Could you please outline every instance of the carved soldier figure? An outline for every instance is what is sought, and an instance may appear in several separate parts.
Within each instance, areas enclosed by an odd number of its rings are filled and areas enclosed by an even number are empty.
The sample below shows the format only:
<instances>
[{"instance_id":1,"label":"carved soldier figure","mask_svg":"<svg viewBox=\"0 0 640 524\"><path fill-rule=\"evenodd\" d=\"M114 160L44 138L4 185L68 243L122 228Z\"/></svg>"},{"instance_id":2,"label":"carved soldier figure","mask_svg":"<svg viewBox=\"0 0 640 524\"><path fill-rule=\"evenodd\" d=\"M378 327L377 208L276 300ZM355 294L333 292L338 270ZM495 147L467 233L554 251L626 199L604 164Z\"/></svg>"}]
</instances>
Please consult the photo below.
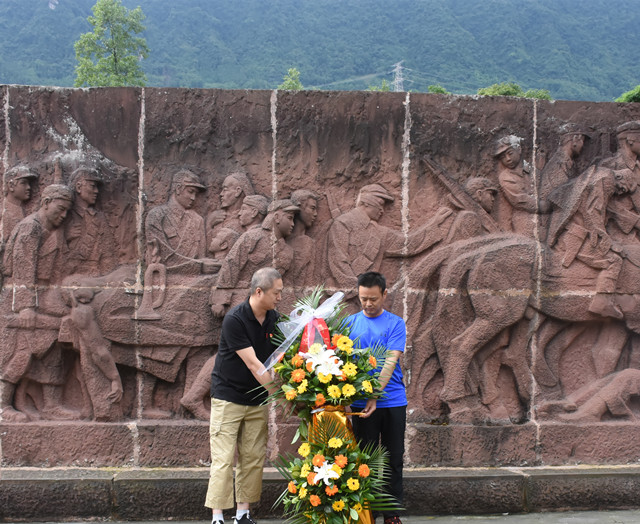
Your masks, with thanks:
<instances>
[{"instance_id":1,"label":"carved soldier figure","mask_svg":"<svg viewBox=\"0 0 640 524\"><path fill-rule=\"evenodd\" d=\"M535 197L535 191L528 164L521 164L521 138L513 135L509 135L498 140L493 155L498 162L498 181L500 189L498 212L500 225L505 230L509 230L526 236L533 237L534 223L534 214L538 212L545 213L551 208L546 200L537 201Z\"/></svg>"},{"instance_id":2,"label":"carved soldier figure","mask_svg":"<svg viewBox=\"0 0 640 524\"><path fill-rule=\"evenodd\" d=\"M75 193L74 203L65 226L65 235L69 248L69 262L68 269L69 273L79 273L95 276L105 274L114 269L117 263L114 238L104 213L96 208L96 203L103 180L99 172L91 167L80 167L72 173L69 185Z\"/></svg>"},{"instance_id":3,"label":"carved soldier figure","mask_svg":"<svg viewBox=\"0 0 640 524\"><path fill-rule=\"evenodd\" d=\"M198 274L201 272L201 261L204 257L206 248L205 230L203 218L192 209L199 193L206 189L197 175L186 169L181 169L173 175L170 198L166 204L154 207L149 213L146 220L147 243L150 249L148 258L151 262L160 263L176 271Z\"/></svg>"},{"instance_id":4,"label":"carved soldier figure","mask_svg":"<svg viewBox=\"0 0 640 524\"><path fill-rule=\"evenodd\" d=\"M559 146L553 155L544 167L540 173L540 183L539 198L546 199L553 190L557 188L579 174L575 172L575 160L580 154L584 148L585 140L590 137L589 133L582 127L571 123L566 123L560 129L560 133Z\"/></svg>"},{"instance_id":5,"label":"carved soldier figure","mask_svg":"<svg viewBox=\"0 0 640 524\"><path fill-rule=\"evenodd\" d=\"M637 243L640 229L640 192L635 192L614 197L609 203L608 211L615 225L612 230L612 236L625 243ZM636 182L640 184L640 121L631 121L620 125L617 129L618 150L614 156L603 161L599 167L615 170L627 169L632 172Z\"/></svg>"},{"instance_id":6,"label":"carved soldier figure","mask_svg":"<svg viewBox=\"0 0 640 524\"><path fill-rule=\"evenodd\" d=\"M557 248L563 254L562 265L567 269L576 259L599 271L596 283L596 294L590 304L589 311L605 317L623 318L623 313L612 300L611 295L615 292L617 280L622 267L623 248L611 239L606 229L607 221L607 207L612 197L617 194L633 193L637 186L633 172L628 168L617 171L592 166L583 176L560 187L550 195L550 200L561 209L552 216L549 231L549 246L553 247L557 243Z\"/></svg>"},{"instance_id":7,"label":"carved soldier figure","mask_svg":"<svg viewBox=\"0 0 640 524\"><path fill-rule=\"evenodd\" d=\"M268 200L263 195L248 195L244 199L238 215L239 222L242 228L243 232L251 228L260 227L267 214L268 208ZM231 228L224 227L218 230L217 234L211 241L209 247L210 252L215 258L220 259L224 258L239 237L241 233Z\"/></svg>"},{"instance_id":8,"label":"carved soldier figure","mask_svg":"<svg viewBox=\"0 0 640 524\"><path fill-rule=\"evenodd\" d=\"M252 184L247 175L242 172L233 172L227 176L223 182L222 188L220 194L220 209L216 210L209 214L206 225L207 229L207 238L215 238L219 230L223 228L233 229L241 235L244 231L238 216L242 204L245 197L255 194Z\"/></svg>"},{"instance_id":9,"label":"carved soldier figure","mask_svg":"<svg viewBox=\"0 0 640 524\"><path fill-rule=\"evenodd\" d=\"M449 195L450 204L456 213L444 243L451 243L456 241L475 237L489 232L485 227L476 212L465 208L464 203L459 201L454 195ZM480 206L489 216L491 213L498 190L494 183L487 178L483 177L470 177L465 184L465 190Z\"/></svg>"},{"instance_id":10,"label":"carved soldier figure","mask_svg":"<svg viewBox=\"0 0 640 524\"><path fill-rule=\"evenodd\" d=\"M246 298L251 276L258 268L273 265L283 276L290 267L294 256L293 249L286 242L294 227L294 216L300 210L288 198L272 202L269 206L269 212L261 227L251 229L241 235L234 245L220 268L216 287L212 290L211 301L211 306L214 316L222 317L229 307Z\"/></svg>"},{"instance_id":11,"label":"carved soldier figure","mask_svg":"<svg viewBox=\"0 0 640 524\"><path fill-rule=\"evenodd\" d=\"M13 399L17 384L25 377L43 385L44 416L56 419L71 419L75 415L62 407L62 391L60 387L65 381L61 350L55 343L61 317L68 311L54 284L60 281L68 254L63 236L62 224L72 206L74 192L67 186L56 184L46 187L42 193L41 205L38 211L28 216L15 227L7 243L4 255L4 271L9 280L9 286L5 291L13 294L3 300L4 305L11 308L16 317L6 328L0 344L1 372L0 403L4 421L25 422L29 417L13 408Z\"/></svg>"},{"instance_id":12,"label":"carved soldier figure","mask_svg":"<svg viewBox=\"0 0 640 524\"><path fill-rule=\"evenodd\" d=\"M292 192L291 197L292 202L301 209L295 218L293 232L287 240L288 244L292 247L295 253L295 258L289 272L289 279L299 285L307 283L307 278L314 274L315 246L315 242L311 237L307 235L307 231L314 225L318 215L317 209L318 205L319 195L310 190L303 189Z\"/></svg>"},{"instance_id":13,"label":"carved soldier figure","mask_svg":"<svg viewBox=\"0 0 640 524\"><path fill-rule=\"evenodd\" d=\"M384 212L384 205L395 200L381 184L371 184L363 187L359 192L355 208L335 219L329 228L327 242L329 271L339 286L344 289L357 289L357 275L369 271L379 271L384 256L411 256L422 252L445 238L450 226L446 220L453 212L448 208L440 208L435 216L417 230L409 234L405 250L405 238L402 232L377 224Z\"/></svg>"},{"instance_id":14,"label":"carved soldier figure","mask_svg":"<svg viewBox=\"0 0 640 524\"><path fill-rule=\"evenodd\" d=\"M32 192L32 188L31 184L38 178L37 174L26 166L17 166L8 170L4 175L5 187L5 196L2 222L3 226L2 237L2 242L5 243L13 229L25 216L24 204L31 198Z\"/></svg>"}]
</instances>

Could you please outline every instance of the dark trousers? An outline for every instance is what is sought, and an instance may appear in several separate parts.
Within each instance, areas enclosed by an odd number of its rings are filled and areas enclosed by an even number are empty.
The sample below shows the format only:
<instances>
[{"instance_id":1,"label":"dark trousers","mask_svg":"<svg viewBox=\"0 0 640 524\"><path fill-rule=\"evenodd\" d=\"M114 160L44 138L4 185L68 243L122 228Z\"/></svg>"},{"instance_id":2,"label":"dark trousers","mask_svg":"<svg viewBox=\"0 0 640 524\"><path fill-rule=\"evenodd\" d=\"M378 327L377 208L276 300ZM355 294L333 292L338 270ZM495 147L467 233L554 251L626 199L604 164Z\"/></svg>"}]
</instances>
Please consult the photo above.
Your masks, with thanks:
<instances>
[{"instance_id":1,"label":"dark trousers","mask_svg":"<svg viewBox=\"0 0 640 524\"><path fill-rule=\"evenodd\" d=\"M387 488L389 493L397 500L398 504L402 504L403 494L403 461L406 418L406 406L387 408L379 408L368 418L353 417L352 422L355 435L362 447L370 443L376 445L381 444L389 452L390 479ZM385 513L385 517L395 516L397 512Z\"/></svg>"}]
</instances>

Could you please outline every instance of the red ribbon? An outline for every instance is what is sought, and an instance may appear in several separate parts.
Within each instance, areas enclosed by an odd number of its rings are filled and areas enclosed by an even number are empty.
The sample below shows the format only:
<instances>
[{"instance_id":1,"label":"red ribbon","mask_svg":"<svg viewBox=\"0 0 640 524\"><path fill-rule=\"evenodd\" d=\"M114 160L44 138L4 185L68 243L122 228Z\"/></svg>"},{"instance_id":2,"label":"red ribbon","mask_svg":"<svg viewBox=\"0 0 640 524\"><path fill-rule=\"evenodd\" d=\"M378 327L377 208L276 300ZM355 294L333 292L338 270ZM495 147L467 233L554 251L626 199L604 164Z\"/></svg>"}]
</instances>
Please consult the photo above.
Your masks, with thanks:
<instances>
[{"instance_id":1,"label":"red ribbon","mask_svg":"<svg viewBox=\"0 0 640 524\"><path fill-rule=\"evenodd\" d=\"M325 321L321 318L314 318L309 322L307 323L303 331L299 351L300 353L304 353L308 352L310 346L314 343L318 342L328 346L330 345L330 335L328 327Z\"/></svg>"}]
</instances>

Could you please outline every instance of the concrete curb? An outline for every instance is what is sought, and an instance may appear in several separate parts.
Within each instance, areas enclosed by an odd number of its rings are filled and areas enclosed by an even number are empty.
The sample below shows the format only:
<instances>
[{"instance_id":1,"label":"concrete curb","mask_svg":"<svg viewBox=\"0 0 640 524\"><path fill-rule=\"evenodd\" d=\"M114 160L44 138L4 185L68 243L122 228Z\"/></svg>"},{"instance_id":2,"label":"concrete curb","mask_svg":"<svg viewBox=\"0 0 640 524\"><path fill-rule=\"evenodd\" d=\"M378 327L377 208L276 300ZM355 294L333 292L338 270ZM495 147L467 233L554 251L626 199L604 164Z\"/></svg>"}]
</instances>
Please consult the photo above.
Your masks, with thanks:
<instances>
[{"instance_id":1,"label":"concrete curb","mask_svg":"<svg viewBox=\"0 0 640 524\"><path fill-rule=\"evenodd\" d=\"M58 521L70 519L104 519L129 521L156 520L209 520L209 510L203 507L209 471L204 468L3 468L0 472L0 521L11 522L43 520ZM561 467L503 468L430 468L405 470L405 507L409 515L520 513L566 510L640 509L640 466L566 466ZM282 518L281 509L271 506L285 487L285 483L274 469L269 468L265 470L262 501L251 510L257 517Z\"/></svg>"}]
</instances>

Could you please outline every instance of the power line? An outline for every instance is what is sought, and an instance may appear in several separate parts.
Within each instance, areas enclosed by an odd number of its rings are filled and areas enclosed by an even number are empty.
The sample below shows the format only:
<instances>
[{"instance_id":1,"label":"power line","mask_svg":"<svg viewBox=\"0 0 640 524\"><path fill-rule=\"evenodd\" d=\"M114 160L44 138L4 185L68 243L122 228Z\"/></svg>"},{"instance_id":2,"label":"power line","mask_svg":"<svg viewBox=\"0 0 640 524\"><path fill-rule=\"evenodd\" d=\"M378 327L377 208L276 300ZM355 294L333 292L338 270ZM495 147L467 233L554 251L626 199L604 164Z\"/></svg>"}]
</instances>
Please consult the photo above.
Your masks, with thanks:
<instances>
[{"instance_id":1,"label":"power line","mask_svg":"<svg viewBox=\"0 0 640 524\"><path fill-rule=\"evenodd\" d=\"M393 92L403 92L404 90L403 68L402 65L403 60L394 64L393 75L394 73L393 86Z\"/></svg>"}]
</instances>

